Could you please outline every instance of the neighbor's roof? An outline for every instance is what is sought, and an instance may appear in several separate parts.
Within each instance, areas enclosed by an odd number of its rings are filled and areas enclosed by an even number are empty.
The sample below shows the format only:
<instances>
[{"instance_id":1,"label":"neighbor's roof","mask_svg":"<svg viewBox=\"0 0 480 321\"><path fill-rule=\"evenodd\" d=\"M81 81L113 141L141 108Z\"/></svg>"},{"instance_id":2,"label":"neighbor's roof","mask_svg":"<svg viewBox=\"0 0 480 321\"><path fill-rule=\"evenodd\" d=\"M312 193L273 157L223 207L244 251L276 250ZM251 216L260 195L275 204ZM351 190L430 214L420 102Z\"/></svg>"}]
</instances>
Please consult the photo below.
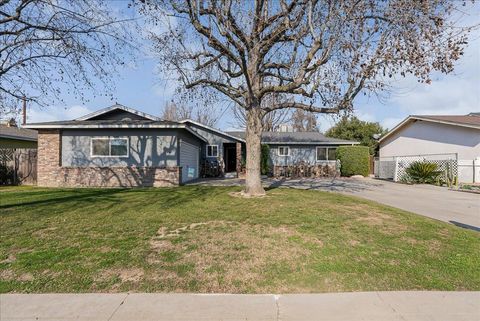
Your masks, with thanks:
<instances>
[{"instance_id":1,"label":"neighbor's roof","mask_svg":"<svg viewBox=\"0 0 480 321\"><path fill-rule=\"evenodd\" d=\"M467 115L410 115L381 138L379 140L380 142L409 123L416 121L425 121L430 122L450 125L469 128L480 129L480 113L471 113Z\"/></svg>"},{"instance_id":2,"label":"neighbor's roof","mask_svg":"<svg viewBox=\"0 0 480 321\"><path fill-rule=\"evenodd\" d=\"M289 145L298 144L313 144L317 145L319 144L344 145L359 144L358 142L338 139L334 138L327 137L322 134L318 132L263 132L262 135L262 143L269 144L291 144ZM245 132L241 131L236 131L234 132L227 132L230 134L241 138L245 138Z\"/></svg>"},{"instance_id":3,"label":"neighbor's roof","mask_svg":"<svg viewBox=\"0 0 480 321\"><path fill-rule=\"evenodd\" d=\"M4 138L11 139L29 141L37 141L37 131L29 129L14 127L9 127L5 125L0 125L0 138Z\"/></svg>"}]
</instances>

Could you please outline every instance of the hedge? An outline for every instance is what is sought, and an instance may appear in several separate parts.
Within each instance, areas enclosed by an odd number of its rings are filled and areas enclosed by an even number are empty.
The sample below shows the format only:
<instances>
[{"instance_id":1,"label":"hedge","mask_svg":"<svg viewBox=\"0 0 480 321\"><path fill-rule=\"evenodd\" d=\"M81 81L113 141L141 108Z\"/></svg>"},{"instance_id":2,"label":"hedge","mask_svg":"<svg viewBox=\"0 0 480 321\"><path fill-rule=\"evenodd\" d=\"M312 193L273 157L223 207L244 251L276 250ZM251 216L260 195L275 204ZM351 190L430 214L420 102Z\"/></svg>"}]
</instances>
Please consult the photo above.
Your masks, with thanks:
<instances>
[{"instance_id":1,"label":"hedge","mask_svg":"<svg viewBox=\"0 0 480 321\"><path fill-rule=\"evenodd\" d=\"M339 146L336 151L336 157L340 160L341 170L341 175L346 176L359 175L368 176L370 171L369 168L369 148L366 146Z\"/></svg>"}]
</instances>

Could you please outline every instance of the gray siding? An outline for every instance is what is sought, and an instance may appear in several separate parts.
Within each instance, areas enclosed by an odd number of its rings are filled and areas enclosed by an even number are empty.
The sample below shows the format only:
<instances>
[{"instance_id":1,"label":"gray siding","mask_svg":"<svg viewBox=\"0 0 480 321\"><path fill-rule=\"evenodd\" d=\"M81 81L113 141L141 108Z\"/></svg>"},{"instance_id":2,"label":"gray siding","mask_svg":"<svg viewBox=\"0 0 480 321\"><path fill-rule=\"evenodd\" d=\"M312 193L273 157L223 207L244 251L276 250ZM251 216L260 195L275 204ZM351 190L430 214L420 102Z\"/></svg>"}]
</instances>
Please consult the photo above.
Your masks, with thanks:
<instances>
[{"instance_id":1,"label":"gray siding","mask_svg":"<svg viewBox=\"0 0 480 321\"><path fill-rule=\"evenodd\" d=\"M66 130L62 131L62 166L70 167L107 166L115 167L130 166L177 166L179 158L178 147L178 141L179 137L190 141L194 141L199 144L198 139L194 138L191 134L183 130L145 129L104 129L84 130ZM101 137L104 136L120 136L129 138L129 157L125 158L117 157L92 157L90 153L91 143L91 137Z\"/></svg>"},{"instance_id":2,"label":"gray siding","mask_svg":"<svg viewBox=\"0 0 480 321\"><path fill-rule=\"evenodd\" d=\"M328 163L328 161L316 161L316 147L320 147L335 148L339 146L328 145L330 146L314 145L287 145L290 149L290 156L278 156L278 148L285 145L269 145L270 149L270 157L271 165L282 166L293 165L303 161L311 165Z\"/></svg>"},{"instance_id":3,"label":"gray siding","mask_svg":"<svg viewBox=\"0 0 480 321\"><path fill-rule=\"evenodd\" d=\"M202 160L206 158L206 145L218 145L219 158L223 158L223 143L235 143L238 141L229 137L204 128L203 127L199 127L193 124L189 125L189 126L208 141L208 143L202 145L201 156Z\"/></svg>"}]
</instances>

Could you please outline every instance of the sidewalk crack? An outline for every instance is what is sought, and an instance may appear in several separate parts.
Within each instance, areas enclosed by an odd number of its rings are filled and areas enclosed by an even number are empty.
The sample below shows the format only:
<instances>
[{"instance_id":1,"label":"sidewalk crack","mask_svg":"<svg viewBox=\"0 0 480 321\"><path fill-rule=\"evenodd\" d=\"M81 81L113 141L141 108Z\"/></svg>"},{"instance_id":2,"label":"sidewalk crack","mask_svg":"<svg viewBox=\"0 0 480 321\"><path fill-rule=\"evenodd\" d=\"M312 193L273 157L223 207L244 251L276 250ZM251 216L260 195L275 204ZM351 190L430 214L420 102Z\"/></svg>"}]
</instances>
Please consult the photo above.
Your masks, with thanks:
<instances>
[{"instance_id":1,"label":"sidewalk crack","mask_svg":"<svg viewBox=\"0 0 480 321\"><path fill-rule=\"evenodd\" d=\"M129 294L128 292L120 303L115 309L107 320L108 321L110 321L118 310L124 303L129 295Z\"/></svg>"},{"instance_id":2,"label":"sidewalk crack","mask_svg":"<svg viewBox=\"0 0 480 321\"><path fill-rule=\"evenodd\" d=\"M376 292L377 297L388 307L396 314L400 317L401 320L406 320L404 316L400 313L390 304L383 299L379 292Z\"/></svg>"},{"instance_id":3,"label":"sidewalk crack","mask_svg":"<svg viewBox=\"0 0 480 321\"><path fill-rule=\"evenodd\" d=\"M275 302L276 306L276 319L274 320L278 321L282 320L280 318L280 305L279 301L280 295L274 295Z\"/></svg>"}]
</instances>

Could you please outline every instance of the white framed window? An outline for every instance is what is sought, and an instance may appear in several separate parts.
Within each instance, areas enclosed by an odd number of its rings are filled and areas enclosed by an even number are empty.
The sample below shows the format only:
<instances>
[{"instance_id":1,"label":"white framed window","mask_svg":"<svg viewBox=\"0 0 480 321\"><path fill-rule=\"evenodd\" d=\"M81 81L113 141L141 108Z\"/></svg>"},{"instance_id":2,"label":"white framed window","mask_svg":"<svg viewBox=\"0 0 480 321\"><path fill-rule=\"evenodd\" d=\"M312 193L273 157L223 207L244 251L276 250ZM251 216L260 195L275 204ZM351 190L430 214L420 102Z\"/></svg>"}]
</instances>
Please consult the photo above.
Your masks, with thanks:
<instances>
[{"instance_id":1,"label":"white framed window","mask_svg":"<svg viewBox=\"0 0 480 321\"><path fill-rule=\"evenodd\" d=\"M91 156L94 157L120 157L120 158L129 156L129 141L127 137L117 137L114 136L110 137L91 137Z\"/></svg>"},{"instance_id":2,"label":"white framed window","mask_svg":"<svg viewBox=\"0 0 480 321\"><path fill-rule=\"evenodd\" d=\"M289 156L290 154L290 150L288 146L281 146L279 147L278 148L278 156Z\"/></svg>"},{"instance_id":3,"label":"white framed window","mask_svg":"<svg viewBox=\"0 0 480 321\"><path fill-rule=\"evenodd\" d=\"M218 145L207 145L206 148L206 156L209 157L218 157Z\"/></svg>"},{"instance_id":4,"label":"white framed window","mask_svg":"<svg viewBox=\"0 0 480 321\"><path fill-rule=\"evenodd\" d=\"M324 147L316 147L316 160L319 161L335 161L336 159L336 148Z\"/></svg>"}]
</instances>

